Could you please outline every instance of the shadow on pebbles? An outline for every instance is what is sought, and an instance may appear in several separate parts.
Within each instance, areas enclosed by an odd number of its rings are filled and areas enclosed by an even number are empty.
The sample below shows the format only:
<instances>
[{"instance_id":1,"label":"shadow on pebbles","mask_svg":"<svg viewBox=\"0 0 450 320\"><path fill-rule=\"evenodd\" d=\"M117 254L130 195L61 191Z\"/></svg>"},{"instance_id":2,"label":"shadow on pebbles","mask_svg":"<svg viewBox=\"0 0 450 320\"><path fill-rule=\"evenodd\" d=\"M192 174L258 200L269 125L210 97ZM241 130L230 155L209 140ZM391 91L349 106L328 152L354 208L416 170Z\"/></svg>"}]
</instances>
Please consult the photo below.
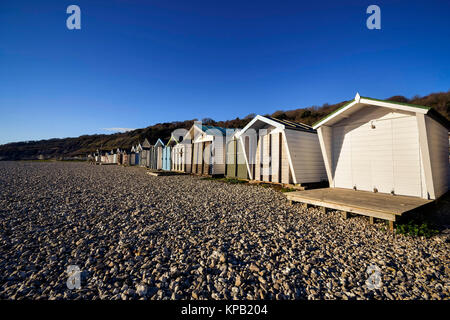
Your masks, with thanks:
<instances>
[{"instance_id":1,"label":"shadow on pebbles","mask_svg":"<svg viewBox=\"0 0 450 320\"><path fill-rule=\"evenodd\" d=\"M439 236L430 239L412 238L381 230L380 225L369 225L365 218L359 216L344 221L337 212L322 213L314 208L304 209L299 205L289 206L283 194L268 188L252 185L234 185L187 176L152 177L146 174L144 169L112 166L95 166L83 163L43 162L0 162L0 299L308 299L449 299L449 243ZM79 266L81 288L70 290L67 286L69 265ZM368 274L368 268L376 269L376 274Z\"/></svg>"}]
</instances>

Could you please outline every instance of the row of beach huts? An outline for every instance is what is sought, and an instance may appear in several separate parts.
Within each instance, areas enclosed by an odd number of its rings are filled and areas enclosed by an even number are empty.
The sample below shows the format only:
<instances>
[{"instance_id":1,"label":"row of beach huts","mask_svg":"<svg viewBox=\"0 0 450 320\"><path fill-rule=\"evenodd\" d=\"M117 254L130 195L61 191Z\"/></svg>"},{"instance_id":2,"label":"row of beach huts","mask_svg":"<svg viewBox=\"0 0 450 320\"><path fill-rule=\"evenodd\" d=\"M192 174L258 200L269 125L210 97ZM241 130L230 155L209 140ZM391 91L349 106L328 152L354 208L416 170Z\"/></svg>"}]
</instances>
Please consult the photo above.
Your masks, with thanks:
<instances>
[{"instance_id":1,"label":"row of beach huts","mask_svg":"<svg viewBox=\"0 0 450 320\"><path fill-rule=\"evenodd\" d=\"M130 150L116 150L104 155L98 155L97 162L144 166L151 169L206 175L225 175L226 177L292 185L305 185L327 181L331 189L362 191L378 194L405 196L431 200L438 198L447 192L449 181L449 121L432 108L364 97L356 94L355 98L311 126L266 116L257 116L241 129L228 129L195 123L190 129L175 131L167 142L159 139L152 145L147 139Z\"/></svg>"},{"instance_id":2,"label":"row of beach huts","mask_svg":"<svg viewBox=\"0 0 450 320\"><path fill-rule=\"evenodd\" d=\"M181 130L173 133L168 141L159 138L153 146L147 139L128 150L113 150L104 154L96 156L96 161L106 164L119 164L129 166L141 166L156 170L190 173L199 175L224 176L234 178L286 184L301 184L327 181L327 176L321 153L317 132L310 126L289 121L276 119L271 117L258 115L243 129L229 129L213 126L203 125L197 121L188 131Z\"/></svg>"}]
</instances>

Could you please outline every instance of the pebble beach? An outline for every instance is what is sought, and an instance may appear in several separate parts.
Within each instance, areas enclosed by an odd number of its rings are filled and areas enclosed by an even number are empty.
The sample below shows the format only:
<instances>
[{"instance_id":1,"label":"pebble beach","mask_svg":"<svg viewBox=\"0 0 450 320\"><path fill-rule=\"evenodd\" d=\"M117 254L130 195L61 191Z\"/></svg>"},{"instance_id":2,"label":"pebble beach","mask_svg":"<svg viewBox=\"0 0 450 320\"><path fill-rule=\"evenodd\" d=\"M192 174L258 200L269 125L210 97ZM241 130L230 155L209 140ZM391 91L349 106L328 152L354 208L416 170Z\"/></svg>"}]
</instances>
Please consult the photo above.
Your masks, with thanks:
<instances>
[{"instance_id":1,"label":"pebble beach","mask_svg":"<svg viewBox=\"0 0 450 320\"><path fill-rule=\"evenodd\" d=\"M79 162L0 162L0 299L159 299L371 299L450 299L450 242L442 235L426 238L399 235L385 230L382 223L370 225L367 218L358 216L346 220L336 211L321 212L318 208L304 208L299 204L289 205L283 193L259 185L223 183L189 175L149 176L144 168L113 166L97 166ZM71 265L79 266L81 273L81 288L69 290L67 268ZM379 270L380 280L376 289L367 284L369 266L374 266Z\"/></svg>"}]
</instances>

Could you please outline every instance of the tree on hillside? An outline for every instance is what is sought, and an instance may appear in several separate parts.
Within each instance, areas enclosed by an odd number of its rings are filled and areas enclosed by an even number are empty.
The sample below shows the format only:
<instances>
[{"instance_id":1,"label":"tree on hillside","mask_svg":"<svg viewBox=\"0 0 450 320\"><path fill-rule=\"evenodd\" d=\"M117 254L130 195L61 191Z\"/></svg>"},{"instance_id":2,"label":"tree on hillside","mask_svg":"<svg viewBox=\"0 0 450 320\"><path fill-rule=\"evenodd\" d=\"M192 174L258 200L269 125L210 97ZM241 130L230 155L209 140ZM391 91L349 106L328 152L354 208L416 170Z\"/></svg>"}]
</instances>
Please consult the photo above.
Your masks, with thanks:
<instances>
[{"instance_id":1,"label":"tree on hillside","mask_svg":"<svg viewBox=\"0 0 450 320\"><path fill-rule=\"evenodd\" d=\"M142 129L138 129L122 133L116 133L108 135L103 134L89 135L83 135L77 138L54 139L34 141L10 143L0 146L0 159L18 160L21 159L37 159L40 155L46 159L64 156L75 156L93 152L100 148L106 151L117 148L128 149L147 138L152 145L160 138L167 141L174 130L180 128L189 129L197 119L191 120L160 123ZM280 119L293 121L310 125L337 109L348 101L343 101L332 105L325 103L321 107L313 106L306 108L299 108L286 111L278 110L270 116ZM433 93L423 97L417 95L410 99L399 95L386 99L391 101L407 103L432 107L450 120L450 91L445 92ZM203 118L202 123L227 128L242 128L246 125L254 118L255 114L251 113L243 119L237 118L231 120L219 121L215 121L210 118Z\"/></svg>"}]
</instances>

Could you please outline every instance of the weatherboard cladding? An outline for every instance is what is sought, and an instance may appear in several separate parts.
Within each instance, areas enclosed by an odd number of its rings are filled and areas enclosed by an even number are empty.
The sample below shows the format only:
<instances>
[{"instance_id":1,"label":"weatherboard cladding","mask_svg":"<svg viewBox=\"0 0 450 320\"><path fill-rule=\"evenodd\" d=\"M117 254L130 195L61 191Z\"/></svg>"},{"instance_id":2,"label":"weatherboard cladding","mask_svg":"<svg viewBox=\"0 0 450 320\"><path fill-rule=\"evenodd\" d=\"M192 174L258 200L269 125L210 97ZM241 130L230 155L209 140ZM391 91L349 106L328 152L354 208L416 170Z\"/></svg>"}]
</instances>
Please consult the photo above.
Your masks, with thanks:
<instances>
[{"instance_id":1,"label":"weatherboard cladding","mask_svg":"<svg viewBox=\"0 0 450 320\"><path fill-rule=\"evenodd\" d=\"M291 130L285 130L284 135L286 139L288 150L292 163L292 169L299 184L300 183L309 183L327 180L327 177L319 142L317 134L312 134L309 132Z\"/></svg>"},{"instance_id":2,"label":"weatherboard cladding","mask_svg":"<svg viewBox=\"0 0 450 320\"><path fill-rule=\"evenodd\" d=\"M180 171L179 168L179 156L180 158L179 149L180 149L177 143L172 149L172 157L171 170L174 171Z\"/></svg>"},{"instance_id":3,"label":"weatherboard cladding","mask_svg":"<svg viewBox=\"0 0 450 320\"><path fill-rule=\"evenodd\" d=\"M435 199L447 191L448 187L448 131L441 121L437 121L423 112L432 109L424 107L400 103L388 104L384 101L370 98L371 104L365 100L358 104L356 110L332 122L324 121L332 118L327 117L318 122L319 137L323 157L327 167L327 172L331 187L353 189L376 192ZM395 105L408 106L402 110L397 109Z\"/></svg>"},{"instance_id":4,"label":"weatherboard cladding","mask_svg":"<svg viewBox=\"0 0 450 320\"><path fill-rule=\"evenodd\" d=\"M227 143L226 152L226 173L225 173L228 178L236 178L237 176L237 161L236 157L237 153L236 149L237 141L236 139L232 139Z\"/></svg>"},{"instance_id":5,"label":"weatherboard cladding","mask_svg":"<svg viewBox=\"0 0 450 320\"><path fill-rule=\"evenodd\" d=\"M135 153L135 161L134 165L139 165L140 161L140 155L139 153Z\"/></svg>"},{"instance_id":6,"label":"weatherboard cladding","mask_svg":"<svg viewBox=\"0 0 450 320\"><path fill-rule=\"evenodd\" d=\"M192 168L191 172L196 174L211 175L221 175L225 174L225 152L226 147L225 142L226 129L224 128L199 124L195 123L188 133L191 137L192 146L191 148L193 152L192 158ZM194 127L201 130L199 131L195 132Z\"/></svg>"},{"instance_id":7,"label":"weatherboard cladding","mask_svg":"<svg viewBox=\"0 0 450 320\"><path fill-rule=\"evenodd\" d=\"M151 145L148 140L147 137L142 144L142 148L144 149L148 149L152 146Z\"/></svg>"},{"instance_id":8,"label":"weatherboard cladding","mask_svg":"<svg viewBox=\"0 0 450 320\"><path fill-rule=\"evenodd\" d=\"M191 173L192 165L192 143L186 141L191 141L191 139L184 139L187 136L183 137L183 141L176 145L173 149L173 170L181 172Z\"/></svg>"},{"instance_id":9,"label":"weatherboard cladding","mask_svg":"<svg viewBox=\"0 0 450 320\"><path fill-rule=\"evenodd\" d=\"M188 143L190 144L184 144L184 149L183 166L185 172L187 173L191 173L192 172L193 160L192 162L193 156L193 147L192 143Z\"/></svg>"},{"instance_id":10,"label":"weatherboard cladding","mask_svg":"<svg viewBox=\"0 0 450 320\"><path fill-rule=\"evenodd\" d=\"M280 151L280 146L282 145L283 141L282 133L278 133L270 135L271 153L271 175L272 181L280 181L280 163L282 163L281 159L280 159L282 154Z\"/></svg>"},{"instance_id":11,"label":"weatherboard cladding","mask_svg":"<svg viewBox=\"0 0 450 320\"><path fill-rule=\"evenodd\" d=\"M428 136L432 137L429 141L430 155L432 155L431 159L432 175L436 197L439 197L444 194L447 190L449 182L449 163L448 161L449 149L448 130L435 120L431 118L426 118L426 127Z\"/></svg>"},{"instance_id":12,"label":"weatherboard cladding","mask_svg":"<svg viewBox=\"0 0 450 320\"><path fill-rule=\"evenodd\" d=\"M150 144L146 138L142 144L139 144L140 148L139 149L139 163L137 163L141 166L148 167L149 155Z\"/></svg>"},{"instance_id":13,"label":"weatherboard cladding","mask_svg":"<svg viewBox=\"0 0 450 320\"><path fill-rule=\"evenodd\" d=\"M202 174L202 162L201 149L203 145L202 143L194 143L195 140L199 138L200 135L203 135L203 130L206 130L211 127L204 126L200 126L199 123L195 123L188 131L183 138L182 142L180 143L183 147L183 154L181 158L181 166L183 171L187 173Z\"/></svg>"},{"instance_id":14,"label":"weatherboard cladding","mask_svg":"<svg viewBox=\"0 0 450 320\"><path fill-rule=\"evenodd\" d=\"M238 135L241 142L245 147L245 152L247 160L248 172L252 179L267 182L295 183L299 184L304 183L319 182L327 179L327 176L321 153L317 132L310 126L290 121L278 119L271 117L256 116ZM251 138L246 136L246 132L254 127L259 130L259 134L255 143L256 148L252 148L250 141ZM254 166L251 159L255 160Z\"/></svg>"},{"instance_id":15,"label":"weatherboard cladding","mask_svg":"<svg viewBox=\"0 0 450 320\"><path fill-rule=\"evenodd\" d=\"M378 192L389 193L393 190L398 194L413 196L421 196L420 164L418 131L415 117L411 115L407 116L391 115L393 117L380 117L376 124L369 121L361 122L359 118L355 123L342 126L333 126L333 154L335 155L333 164L337 173L335 178L334 187L351 188L355 187L359 190L372 191L376 188ZM363 110L354 115L356 119L358 114L365 118ZM350 117L344 122L351 122ZM393 159L387 162L382 159Z\"/></svg>"},{"instance_id":16,"label":"weatherboard cladding","mask_svg":"<svg viewBox=\"0 0 450 320\"><path fill-rule=\"evenodd\" d=\"M171 149L173 148L167 145L163 148L162 155L163 153L163 158L162 169L168 171L172 170L171 169Z\"/></svg>"},{"instance_id":17,"label":"weatherboard cladding","mask_svg":"<svg viewBox=\"0 0 450 320\"><path fill-rule=\"evenodd\" d=\"M171 171L175 168L173 168L174 148L178 143L178 141L174 136L170 136L172 137L170 138L162 149L162 169L167 171Z\"/></svg>"},{"instance_id":18,"label":"weatherboard cladding","mask_svg":"<svg viewBox=\"0 0 450 320\"><path fill-rule=\"evenodd\" d=\"M240 140L234 137L229 141L227 142L226 155L226 176L230 178L248 179L248 175L247 166L245 159L244 151Z\"/></svg>"},{"instance_id":19,"label":"weatherboard cladding","mask_svg":"<svg viewBox=\"0 0 450 320\"><path fill-rule=\"evenodd\" d=\"M180 143L173 147L173 158L172 169L173 171L184 172L185 170L185 159L184 161L185 153L185 149L186 145L182 143Z\"/></svg>"},{"instance_id":20,"label":"weatherboard cladding","mask_svg":"<svg viewBox=\"0 0 450 320\"><path fill-rule=\"evenodd\" d=\"M163 159L163 147L162 145L158 145L156 148L157 166L156 170L160 170L162 169Z\"/></svg>"}]
</instances>

